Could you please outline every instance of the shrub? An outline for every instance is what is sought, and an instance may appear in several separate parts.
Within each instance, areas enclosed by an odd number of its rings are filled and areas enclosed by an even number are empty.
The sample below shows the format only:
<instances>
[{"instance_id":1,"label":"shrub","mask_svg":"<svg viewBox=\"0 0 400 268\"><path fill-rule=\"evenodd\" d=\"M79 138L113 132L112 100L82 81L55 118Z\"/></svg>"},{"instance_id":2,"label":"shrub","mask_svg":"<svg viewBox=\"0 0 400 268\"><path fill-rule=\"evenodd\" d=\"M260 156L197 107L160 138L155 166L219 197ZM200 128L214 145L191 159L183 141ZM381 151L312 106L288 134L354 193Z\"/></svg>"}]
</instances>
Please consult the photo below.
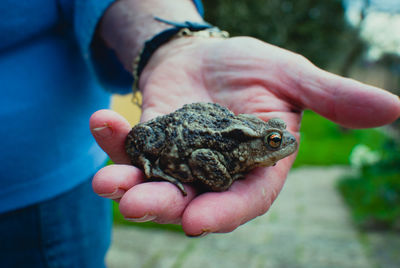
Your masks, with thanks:
<instances>
[{"instance_id":1,"label":"shrub","mask_svg":"<svg viewBox=\"0 0 400 268\"><path fill-rule=\"evenodd\" d=\"M355 168L356 173L352 176L345 177L339 182L338 187L343 196L346 203L350 206L354 220L360 226L364 228L387 228L400 229L400 141L388 137L381 150L374 152L365 152L363 156L365 160L353 159L352 163ZM379 154L379 158L369 156ZM357 150L353 152L353 158Z\"/></svg>"}]
</instances>

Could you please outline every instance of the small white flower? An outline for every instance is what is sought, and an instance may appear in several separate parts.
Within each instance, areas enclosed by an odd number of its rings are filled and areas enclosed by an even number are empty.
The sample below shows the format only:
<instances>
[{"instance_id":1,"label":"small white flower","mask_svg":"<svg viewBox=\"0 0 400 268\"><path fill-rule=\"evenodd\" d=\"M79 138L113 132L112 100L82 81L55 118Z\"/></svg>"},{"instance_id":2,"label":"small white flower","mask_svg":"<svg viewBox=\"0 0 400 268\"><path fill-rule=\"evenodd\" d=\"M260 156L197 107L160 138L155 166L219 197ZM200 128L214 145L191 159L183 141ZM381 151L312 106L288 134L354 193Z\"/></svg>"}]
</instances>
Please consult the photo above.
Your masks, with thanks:
<instances>
[{"instance_id":1,"label":"small white flower","mask_svg":"<svg viewBox=\"0 0 400 268\"><path fill-rule=\"evenodd\" d=\"M350 165L356 169L360 169L363 166L367 165L371 165L378 162L381 158L381 155L377 152L376 151L372 151L369 147L364 144L357 144L353 149L350 155Z\"/></svg>"}]
</instances>

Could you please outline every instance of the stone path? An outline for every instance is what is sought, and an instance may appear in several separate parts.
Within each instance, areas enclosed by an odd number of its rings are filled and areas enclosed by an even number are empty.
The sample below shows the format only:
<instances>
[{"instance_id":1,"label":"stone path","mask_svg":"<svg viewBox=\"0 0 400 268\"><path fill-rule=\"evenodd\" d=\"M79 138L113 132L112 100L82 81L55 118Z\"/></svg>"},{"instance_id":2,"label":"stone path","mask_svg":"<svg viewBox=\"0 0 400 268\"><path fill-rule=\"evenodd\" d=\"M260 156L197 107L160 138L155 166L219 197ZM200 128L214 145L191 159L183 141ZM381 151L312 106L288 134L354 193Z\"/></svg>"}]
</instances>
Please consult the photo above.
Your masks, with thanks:
<instances>
[{"instance_id":1,"label":"stone path","mask_svg":"<svg viewBox=\"0 0 400 268\"><path fill-rule=\"evenodd\" d=\"M335 267L343 268L347 267L352 268L400 267L400 256L397 260L392 258L392 262L380 264L371 252L376 253L376 244L368 245L369 237L361 236L352 224L348 211L335 189L335 183L340 176L346 173L349 169L333 167L335 168L302 168L293 170L290 175L283 190L271 209L266 215L259 217L228 234L211 234L202 238L189 238L179 233L121 226L115 228L113 237L114 241L107 258L107 263L110 268L131 267L183 267L198 268L228 267L232 268L239 267L251 268L256 267L290 268L305 267L309 268L318 267L324 268ZM392 254L395 258L400 251L400 238L396 237L392 242L395 246L399 246L399 251L394 249L389 253L382 249L381 254ZM371 237L383 246L385 238L379 235ZM393 261L399 260L398 265L393 265Z\"/></svg>"}]
</instances>

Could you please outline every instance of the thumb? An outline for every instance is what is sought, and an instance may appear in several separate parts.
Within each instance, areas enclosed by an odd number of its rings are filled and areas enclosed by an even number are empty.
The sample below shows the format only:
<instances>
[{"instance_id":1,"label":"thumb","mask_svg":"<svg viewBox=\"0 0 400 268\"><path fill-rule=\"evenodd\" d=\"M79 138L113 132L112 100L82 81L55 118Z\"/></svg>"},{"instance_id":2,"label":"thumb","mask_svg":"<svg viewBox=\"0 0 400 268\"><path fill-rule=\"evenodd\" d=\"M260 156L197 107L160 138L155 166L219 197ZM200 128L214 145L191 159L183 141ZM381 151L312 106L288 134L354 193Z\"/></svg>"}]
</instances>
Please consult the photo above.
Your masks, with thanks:
<instances>
[{"instance_id":1,"label":"thumb","mask_svg":"<svg viewBox=\"0 0 400 268\"><path fill-rule=\"evenodd\" d=\"M400 117L400 101L399 97L381 89L361 83L357 81L339 76L320 69L305 58L292 52L261 42L254 42L252 48L245 55L247 59L253 59L254 68L260 68L265 86L276 95L284 98L291 103L302 108L311 109L332 121L344 126L352 128L364 128L381 126L392 122ZM256 69L254 73L261 74Z\"/></svg>"},{"instance_id":2,"label":"thumb","mask_svg":"<svg viewBox=\"0 0 400 268\"><path fill-rule=\"evenodd\" d=\"M311 109L332 121L349 128L364 128L381 126L392 122L400 116L400 102L399 97L381 89L330 73L320 69L300 55L255 39L243 37L235 37L224 41L223 46L219 47L210 60L213 64L207 64L207 70L209 74L209 80L220 86L218 88L248 87L254 85L260 85L275 97L291 104L290 109Z\"/></svg>"},{"instance_id":3,"label":"thumb","mask_svg":"<svg viewBox=\"0 0 400 268\"><path fill-rule=\"evenodd\" d=\"M400 101L399 97L385 90L364 84L357 81L332 74L317 68L310 63L305 63L296 67L301 69L301 74L296 82L298 92L298 96L304 108L308 108L337 123L346 127L357 128L364 128L381 126L392 122L400 117Z\"/></svg>"}]
</instances>

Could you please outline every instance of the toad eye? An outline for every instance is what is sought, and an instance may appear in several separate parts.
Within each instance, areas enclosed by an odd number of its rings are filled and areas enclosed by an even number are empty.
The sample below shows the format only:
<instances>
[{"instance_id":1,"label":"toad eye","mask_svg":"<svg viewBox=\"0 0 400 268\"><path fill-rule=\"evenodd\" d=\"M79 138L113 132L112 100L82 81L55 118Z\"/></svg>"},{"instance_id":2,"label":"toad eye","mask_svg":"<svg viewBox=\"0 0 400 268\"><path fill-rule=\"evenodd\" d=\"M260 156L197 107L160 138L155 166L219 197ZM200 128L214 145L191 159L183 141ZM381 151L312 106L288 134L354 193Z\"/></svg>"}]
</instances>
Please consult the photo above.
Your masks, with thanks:
<instances>
[{"instance_id":1,"label":"toad eye","mask_svg":"<svg viewBox=\"0 0 400 268\"><path fill-rule=\"evenodd\" d=\"M266 141L268 145L272 148L278 148L281 144L282 139L282 135L280 133L276 132L271 132L267 137Z\"/></svg>"}]
</instances>

